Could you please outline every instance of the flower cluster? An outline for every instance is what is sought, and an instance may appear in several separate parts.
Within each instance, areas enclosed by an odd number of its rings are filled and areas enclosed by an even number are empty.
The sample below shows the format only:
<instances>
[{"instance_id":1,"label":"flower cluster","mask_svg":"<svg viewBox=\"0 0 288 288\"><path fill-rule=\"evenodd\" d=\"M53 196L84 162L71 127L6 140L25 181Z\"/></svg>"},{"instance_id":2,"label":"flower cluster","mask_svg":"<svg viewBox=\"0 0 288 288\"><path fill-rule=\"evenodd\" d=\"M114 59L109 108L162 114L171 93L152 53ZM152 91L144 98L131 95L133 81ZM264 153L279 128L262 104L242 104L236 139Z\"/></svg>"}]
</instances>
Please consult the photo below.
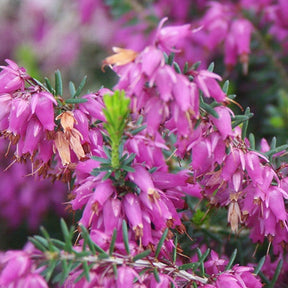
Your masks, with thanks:
<instances>
[{"instance_id":1,"label":"flower cluster","mask_svg":"<svg viewBox=\"0 0 288 288\"><path fill-rule=\"evenodd\" d=\"M250 53L250 39L253 29L267 28L267 35L274 37L283 49L284 55L287 44L287 21L284 14L287 9L286 1L257 1L257 3L247 0L218 2L220 1L197 1L193 4L186 0L180 6L176 0L164 0L142 4L128 4L123 8L112 1L108 4L104 1L77 0L70 2L65 0L60 4L56 1L41 3L30 0L26 0L17 4L6 1L2 5L0 37L8 44L0 49L0 57L4 59L11 56L11 50L20 55L22 50L44 66L46 70L57 69L56 65L71 66L77 59L79 54L83 53L83 47L88 47L92 44L101 47L110 47L112 43L122 47L129 47L140 52L151 40L151 30L155 28L158 20L168 16L171 22L176 25L191 22L193 26L202 26L201 31L194 36L177 43L185 56L193 61L200 60L204 63L209 62L211 54L219 49L224 56L224 64L230 69L235 65L238 59L243 65L244 73L248 68L248 57ZM69 41L69 51L62 44ZM100 27L106 28L95 31L94 27ZM17 17L10 17L12 10ZM122 16L115 20L114 15ZM13 34L9 27L13 27ZM199 13L194 13L195 9ZM60 16L58 11L62 11Z\"/></svg>"},{"instance_id":2,"label":"flower cluster","mask_svg":"<svg viewBox=\"0 0 288 288\"><path fill-rule=\"evenodd\" d=\"M0 265L4 267L0 275L0 287L32 287L47 288L49 287L47 283L44 278L40 274L41 270L37 269L35 264L31 259L31 253L28 251L20 251L14 250L16 251L9 251L1 255Z\"/></svg>"},{"instance_id":3,"label":"flower cluster","mask_svg":"<svg viewBox=\"0 0 288 288\"><path fill-rule=\"evenodd\" d=\"M35 237L30 240L40 251L5 252L1 265L0 286L9 285L13 287L24 281L43 288L48 285L38 273L45 273L48 282L62 262L63 273L54 277L65 287L90 287L94 286L115 287L133 286L137 287L179 287L193 283L199 287L262 287L259 278L253 274L254 267L235 265L219 257L216 252L211 252L211 260L206 260L210 251L202 253L199 245L195 262L178 241L178 237L187 237L190 241L189 228L191 216L197 208L190 203L199 200L208 203L206 209L225 207L232 233L238 233L239 227L249 230L252 241L262 243L267 238L275 254L284 255L288 240L287 213L284 201L288 198L286 166L277 164L276 159L280 162L287 146L271 147L263 139L260 152L255 149L252 137L246 138L247 121L252 116L247 109L244 115L235 115L229 105L235 103L228 91L227 82L221 87L222 78L214 72L212 65L208 70L184 63L180 65L174 61L173 55L182 52L182 46L202 30L192 29L191 25L164 26L165 18L159 24L151 44L138 53L132 49L114 48L115 54L105 59L103 64L108 65L117 73L119 80L113 91L103 88L96 92L79 97L82 83L77 90L72 82L70 86L71 98L64 97L59 70L55 74L55 89L47 79L45 86L31 77L13 61L7 60L8 66L3 66L0 74L1 136L9 139L11 145L15 145L15 161L21 162L30 160L35 168L31 173L69 183L70 189L68 205L73 211L81 211L77 228L78 236L72 246L73 233L61 222L65 243L50 238L47 232L42 229L44 237ZM246 66L251 28L246 20L236 19L232 25L230 38L225 39L228 52L235 51ZM14 265L22 267L13 274L9 273ZM243 46L236 46L236 39L243 38ZM211 4L211 9L218 9L222 9L221 5ZM204 20L208 22L209 14Z\"/></svg>"}]
</instances>

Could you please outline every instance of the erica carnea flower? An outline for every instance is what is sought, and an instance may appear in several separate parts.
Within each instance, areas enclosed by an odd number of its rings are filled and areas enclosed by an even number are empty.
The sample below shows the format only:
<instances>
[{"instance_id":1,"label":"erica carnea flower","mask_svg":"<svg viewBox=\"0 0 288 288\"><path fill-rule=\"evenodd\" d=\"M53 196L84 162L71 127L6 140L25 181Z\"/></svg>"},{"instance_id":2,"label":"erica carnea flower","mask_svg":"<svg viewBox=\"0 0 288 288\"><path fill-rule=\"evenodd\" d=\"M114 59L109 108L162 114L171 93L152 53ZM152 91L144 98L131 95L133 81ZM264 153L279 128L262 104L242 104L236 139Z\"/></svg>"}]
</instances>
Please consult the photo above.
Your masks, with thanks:
<instances>
[{"instance_id":1,"label":"erica carnea flower","mask_svg":"<svg viewBox=\"0 0 288 288\"><path fill-rule=\"evenodd\" d=\"M23 90L25 86L25 80L30 78L30 77L26 72L25 68L20 67L14 62L12 60L6 59L8 66L1 66L2 70L0 73L0 93L10 93L19 90Z\"/></svg>"},{"instance_id":2,"label":"erica carnea flower","mask_svg":"<svg viewBox=\"0 0 288 288\"><path fill-rule=\"evenodd\" d=\"M34 263L31 261L29 253L24 251L9 251L1 256L1 260L0 262L2 267L4 267L0 272L0 287L22 287L29 288L27 287L36 288L47 288L49 287L47 283L37 270Z\"/></svg>"}]
</instances>

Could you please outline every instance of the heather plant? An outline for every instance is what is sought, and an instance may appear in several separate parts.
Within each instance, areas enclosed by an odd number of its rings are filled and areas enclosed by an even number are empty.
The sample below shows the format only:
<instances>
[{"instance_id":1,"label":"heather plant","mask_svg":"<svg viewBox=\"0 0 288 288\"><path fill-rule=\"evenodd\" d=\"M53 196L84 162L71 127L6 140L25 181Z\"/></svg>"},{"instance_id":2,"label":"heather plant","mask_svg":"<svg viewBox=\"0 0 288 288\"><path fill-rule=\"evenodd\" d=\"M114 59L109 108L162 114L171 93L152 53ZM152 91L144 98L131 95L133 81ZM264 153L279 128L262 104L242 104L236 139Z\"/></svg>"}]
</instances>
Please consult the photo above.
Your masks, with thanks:
<instances>
[{"instance_id":1,"label":"heather plant","mask_svg":"<svg viewBox=\"0 0 288 288\"><path fill-rule=\"evenodd\" d=\"M60 71L56 70L54 81L45 78L43 82L31 77L24 68L9 59L0 73L1 136L8 141L13 156L8 170L25 163L31 167L30 175L52 181L51 195L64 195L57 186L58 181L65 182L70 192L63 204L75 220L68 225L61 219L62 238L54 236L42 226L40 235L31 236L23 249L2 252L0 258L0 287L249 287L281 287L285 282L287 266L286 252L288 235L286 203L288 182L285 156L288 145L277 146L276 137L269 142L263 138L258 148L253 134L247 135L248 120L253 116L249 108L244 109L236 102L235 95L229 93L229 81L222 81L222 77L215 72L213 63L206 69L197 63L189 63L178 59L184 43L200 31L188 24L168 26L164 17L159 24L150 43L140 51L114 47L114 53L103 61L103 70L107 65L116 73L118 80L113 89L101 88L95 92L84 92L86 77L77 85L69 83L69 96L64 87ZM240 106L243 112L238 115L232 109ZM37 204L27 201L33 210ZM248 23L240 21L240 26Z\"/></svg>"},{"instance_id":2,"label":"heather plant","mask_svg":"<svg viewBox=\"0 0 288 288\"><path fill-rule=\"evenodd\" d=\"M212 60L217 63L216 68L218 73L233 83L230 87L232 95L237 90L238 102L244 107L249 106L255 115L250 124L251 130L257 131L260 138L264 137L270 140L276 134L279 143L285 144L287 136L286 114L287 82L287 20L284 15L287 10L286 0L270 0L258 1L240 0L236 1L182 0L180 5L176 0L143 1L135 3L135 1L89 0L37 1L33 0L13 1L1 0L0 36L5 44L0 47L1 63L7 58L14 59L29 69L29 73L33 76L51 75L60 66L65 79L71 79L77 83L79 73L98 76L88 78L88 85L93 92L103 84L112 88L112 73L101 74L99 61L107 56L107 51L113 46L141 51L152 41L156 27L161 19L168 17L169 25L181 25L189 23L193 27L201 28L194 33L177 43L177 49L182 51L176 55L176 60L180 67L187 61L191 64L201 60L201 68L206 69ZM255 85L260 92L255 96ZM233 108L237 114L241 112Z\"/></svg>"}]
</instances>

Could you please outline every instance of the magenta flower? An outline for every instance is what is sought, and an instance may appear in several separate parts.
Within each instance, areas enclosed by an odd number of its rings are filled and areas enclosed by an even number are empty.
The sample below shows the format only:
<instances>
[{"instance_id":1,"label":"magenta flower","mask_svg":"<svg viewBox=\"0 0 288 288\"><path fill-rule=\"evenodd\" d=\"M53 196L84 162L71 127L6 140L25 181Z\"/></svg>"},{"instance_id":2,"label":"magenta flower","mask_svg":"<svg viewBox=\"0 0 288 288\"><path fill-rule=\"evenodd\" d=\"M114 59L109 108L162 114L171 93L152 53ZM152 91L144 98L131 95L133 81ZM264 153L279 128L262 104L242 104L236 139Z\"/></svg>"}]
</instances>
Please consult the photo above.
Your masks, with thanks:
<instances>
[{"instance_id":1,"label":"magenta flower","mask_svg":"<svg viewBox=\"0 0 288 288\"><path fill-rule=\"evenodd\" d=\"M56 107L57 103L57 102L53 96L53 95L45 91L41 91L33 94L31 100L31 111L33 115L35 113L37 117L41 123L44 129L51 131L53 130L55 126L54 119L54 108L53 103Z\"/></svg>"},{"instance_id":2,"label":"magenta flower","mask_svg":"<svg viewBox=\"0 0 288 288\"><path fill-rule=\"evenodd\" d=\"M138 197L130 193L124 196L123 204L124 212L126 215L131 225L133 230L135 231L136 237L142 237L143 235L143 230L142 213L142 209L141 209Z\"/></svg>"},{"instance_id":3,"label":"magenta flower","mask_svg":"<svg viewBox=\"0 0 288 288\"><path fill-rule=\"evenodd\" d=\"M33 263L29 257L29 254L23 251L9 251L4 254L1 261L3 268L0 274L0 287L19 287L44 288L48 288L48 285L42 276L39 275L35 270Z\"/></svg>"},{"instance_id":4,"label":"magenta flower","mask_svg":"<svg viewBox=\"0 0 288 288\"><path fill-rule=\"evenodd\" d=\"M25 69L20 67L14 62L11 60L7 59L5 60L8 64L8 66L0 66L3 70L0 73L0 93L12 93L18 90L23 90L25 86L25 80L30 78L31 77L27 74Z\"/></svg>"},{"instance_id":5,"label":"magenta flower","mask_svg":"<svg viewBox=\"0 0 288 288\"><path fill-rule=\"evenodd\" d=\"M229 66L235 66L235 51L240 58L240 61L243 65L244 74L247 74L248 70L248 59L250 52L250 41L252 30L253 29L252 25L248 20L244 19L235 19L232 23L229 34L227 37L227 43L225 47L225 64Z\"/></svg>"},{"instance_id":6,"label":"magenta flower","mask_svg":"<svg viewBox=\"0 0 288 288\"><path fill-rule=\"evenodd\" d=\"M0 121L1 121L6 118L8 118L9 113L11 109L12 100L12 96L11 95L7 93L2 93L4 94L0 94Z\"/></svg>"},{"instance_id":7,"label":"magenta flower","mask_svg":"<svg viewBox=\"0 0 288 288\"><path fill-rule=\"evenodd\" d=\"M117 288L130 288L134 287L134 279L137 278L139 279L139 276L134 269L126 266L122 266L117 269L117 279L116 284L117 282Z\"/></svg>"},{"instance_id":8,"label":"magenta flower","mask_svg":"<svg viewBox=\"0 0 288 288\"><path fill-rule=\"evenodd\" d=\"M209 98L211 97L215 99L215 100L219 102L223 102L226 98L226 96L219 85L216 80L221 81L222 79L220 76L212 72L210 72L206 70L202 70L198 72L192 72L190 73L195 74L195 79L194 77L195 82L199 88L203 93L205 97Z\"/></svg>"},{"instance_id":9,"label":"magenta flower","mask_svg":"<svg viewBox=\"0 0 288 288\"><path fill-rule=\"evenodd\" d=\"M177 284L175 282L169 275L165 274L159 274L159 281L156 280L154 275L152 275L148 278L150 278L149 287L154 288L167 288L171 286L171 282L172 283L177 287Z\"/></svg>"},{"instance_id":10,"label":"magenta flower","mask_svg":"<svg viewBox=\"0 0 288 288\"><path fill-rule=\"evenodd\" d=\"M15 98L13 99L12 100L11 109L9 117L9 124L8 131L13 133L15 135L19 134L20 135L25 135L25 131L27 126L28 121L31 116L31 112L29 103L27 100L20 98Z\"/></svg>"},{"instance_id":11,"label":"magenta flower","mask_svg":"<svg viewBox=\"0 0 288 288\"><path fill-rule=\"evenodd\" d=\"M151 79L153 79L154 73L158 70L165 65L165 61L163 53L160 50L153 46L148 46L147 48L143 50L142 55L142 71L145 75Z\"/></svg>"},{"instance_id":12,"label":"magenta flower","mask_svg":"<svg viewBox=\"0 0 288 288\"><path fill-rule=\"evenodd\" d=\"M104 106L103 101L101 96L112 91L105 89L101 89L95 94L89 94L85 95L81 98L86 99L87 99L87 102L86 102L79 104L79 110L93 118L95 120L99 120L104 121L106 120L103 111Z\"/></svg>"},{"instance_id":13,"label":"magenta flower","mask_svg":"<svg viewBox=\"0 0 288 288\"><path fill-rule=\"evenodd\" d=\"M94 216L99 214L102 211L104 203L108 200L109 197L113 194L114 190L110 181L106 180L106 181L101 183L101 182L97 184L93 190L95 189L95 191L92 191L91 195L89 195L89 199L84 209L83 214L79 222L80 223L87 227L90 227L92 223Z\"/></svg>"},{"instance_id":14,"label":"magenta flower","mask_svg":"<svg viewBox=\"0 0 288 288\"><path fill-rule=\"evenodd\" d=\"M22 152L23 154L28 153L31 155L37 150L37 146L41 140L43 136L42 126L38 120L38 119L33 117L29 122L26 129L26 133L24 143L22 150Z\"/></svg>"},{"instance_id":15,"label":"magenta flower","mask_svg":"<svg viewBox=\"0 0 288 288\"><path fill-rule=\"evenodd\" d=\"M183 39L191 35L192 31L190 24L182 25L181 26L167 27L163 28L164 23L169 19L166 17L161 20L158 26L158 28L156 33L155 40L154 40L157 46L158 44L163 50L179 52L179 50L177 50L177 43Z\"/></svg>"},{"instance_id":16,"label":"magenta flower","mask_svg":"<svg viewBox=\"0 0 288 288\"><path fill-rule=\"evenodd\" d=\"M212 116L210 116L210 118L213 123L219 131L223 139L225 139L229 136L231 136L233 135L231 122L231 116L233 116L233 112L228 108L223 106L217 106L219 107L215 107L214 109L217 113L219 117L220 118L216 118Z\"/></svg>"},{"instance_id":17,"label":"magenta flower","mask_svg":"<svg viewBox=\"0 0 288 288\"><path fill-rule=\"evenodd\" d=\"M122 224L121 218L122 219L123 219L122 206L122 202L118 199L111 198L107 200L103 206L103 219L104 223L105 233L110 236L113 234L113 230L116 228L118 230Z\"/></svg>"}]
</instances>

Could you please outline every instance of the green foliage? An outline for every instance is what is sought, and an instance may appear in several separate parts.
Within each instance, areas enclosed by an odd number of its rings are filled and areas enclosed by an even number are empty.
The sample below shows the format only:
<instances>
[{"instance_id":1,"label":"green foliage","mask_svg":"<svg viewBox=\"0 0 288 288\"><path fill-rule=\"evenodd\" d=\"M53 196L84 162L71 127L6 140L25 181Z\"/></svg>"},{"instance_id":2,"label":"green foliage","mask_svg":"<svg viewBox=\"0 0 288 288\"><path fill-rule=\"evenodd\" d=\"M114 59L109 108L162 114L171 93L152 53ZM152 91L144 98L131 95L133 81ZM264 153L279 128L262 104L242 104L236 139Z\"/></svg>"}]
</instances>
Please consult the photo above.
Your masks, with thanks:
<instances>
[{"instance_id":1,"label":"green foliage","mask_svg":"<svg viewBox=\"0 0 288 288\"><path fill-rule=\"evenodd\" d=\"M105 94L103 98L106 107L103 111L106 118L107 123L104 123L104 128L108 131L111 148L111 165L113 169L118 169L120 166L119 148L124 131L127 122L127 118L129 113L129 109L130 99L125 97L124 91L115 91L113 95Z\"/></svg>"}]
</instances>

